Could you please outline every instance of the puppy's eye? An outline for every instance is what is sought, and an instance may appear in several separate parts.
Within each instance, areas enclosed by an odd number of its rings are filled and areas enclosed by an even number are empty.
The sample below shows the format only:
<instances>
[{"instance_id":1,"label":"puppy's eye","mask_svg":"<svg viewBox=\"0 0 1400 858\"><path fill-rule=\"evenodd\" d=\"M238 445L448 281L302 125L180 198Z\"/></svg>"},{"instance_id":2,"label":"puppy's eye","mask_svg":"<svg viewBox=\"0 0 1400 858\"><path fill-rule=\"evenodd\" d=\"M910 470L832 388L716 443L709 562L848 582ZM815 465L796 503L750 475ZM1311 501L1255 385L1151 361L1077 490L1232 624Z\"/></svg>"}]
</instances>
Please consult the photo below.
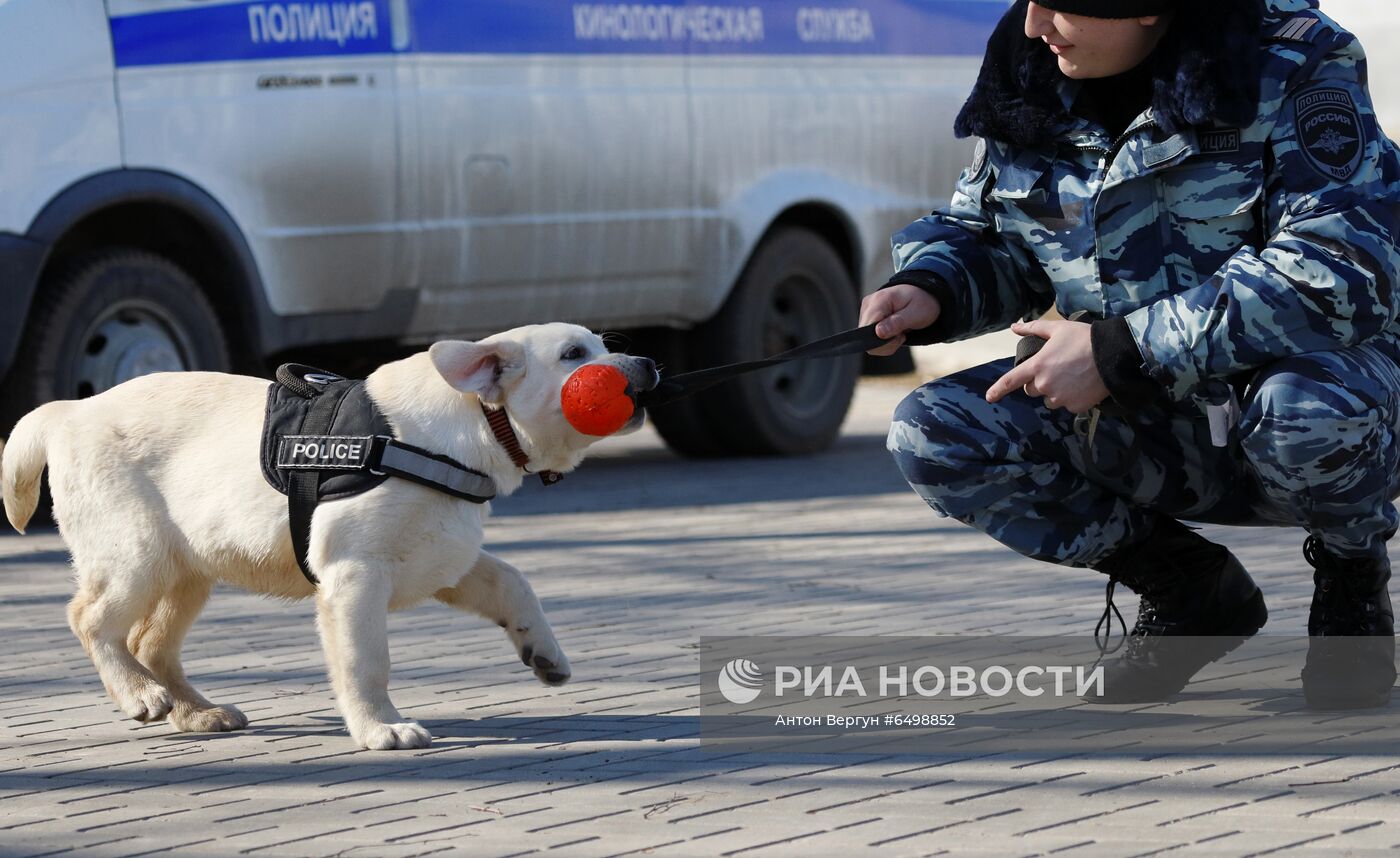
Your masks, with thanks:
<instances>
[{"instance_id":1,"label":"puppy's eye","mask_svg":"<svg viewBox=\"0 0 1400 858\"><path fill-rule=\"evenodd\" d=\"M582 360L587 357L587 351L580 346L575 345L567 348L561 356L561 361L568 362Z\"/></svg>"}]
</instances>

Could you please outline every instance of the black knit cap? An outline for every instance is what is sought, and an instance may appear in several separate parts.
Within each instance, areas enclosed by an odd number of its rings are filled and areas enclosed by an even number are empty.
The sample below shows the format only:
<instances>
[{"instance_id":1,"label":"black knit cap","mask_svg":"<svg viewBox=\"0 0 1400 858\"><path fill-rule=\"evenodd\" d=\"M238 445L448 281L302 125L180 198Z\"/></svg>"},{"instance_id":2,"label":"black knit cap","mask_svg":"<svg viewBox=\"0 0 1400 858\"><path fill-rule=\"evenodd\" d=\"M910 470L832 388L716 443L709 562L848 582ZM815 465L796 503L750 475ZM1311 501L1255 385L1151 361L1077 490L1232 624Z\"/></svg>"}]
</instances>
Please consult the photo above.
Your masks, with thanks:
<instances>
[{"instance_id":1,"label":"black knit cap","mask_svg":"<svg viewBox=\"0 0 1400 858\"><path fill-rule=\"evenodd\" d=\"M1098 18L1120 19L1144 17L1163 14L1171 11L1175 6L1174 0L1034 0L1038 5L1048 9L1065 13Z\"/></svg>"}]
</instances>

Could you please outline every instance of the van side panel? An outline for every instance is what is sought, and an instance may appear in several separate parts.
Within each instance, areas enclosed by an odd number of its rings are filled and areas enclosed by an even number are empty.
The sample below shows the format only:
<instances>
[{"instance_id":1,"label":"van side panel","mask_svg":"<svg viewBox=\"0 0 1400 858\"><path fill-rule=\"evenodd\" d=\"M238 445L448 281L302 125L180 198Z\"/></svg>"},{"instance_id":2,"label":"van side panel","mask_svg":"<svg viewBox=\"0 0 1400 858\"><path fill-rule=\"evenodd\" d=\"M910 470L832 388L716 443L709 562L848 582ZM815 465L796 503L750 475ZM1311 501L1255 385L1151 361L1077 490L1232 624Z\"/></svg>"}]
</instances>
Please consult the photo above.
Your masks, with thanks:
<instances>
[{"instance_id":1,"label":"van side panel","mask_svg":"<svg viewBox=\"0 0 1400 858\"><path fill-rule=\"evenodd\" d=\"M63 189L84 176L121 164L117 112L112 84L113 60L102 3L89 0L33 0L0 4L0 232L24 233L43 206Z\"/></svg>"},{"instance_id":2,"label":"van side panel","mask_svg":"<svg viewBox=\"0 0 1400 858\"><path fill-rule=\"evenodd\" d=\"M249 240L273 314L312 327L393 304L411 320L394 334L412 342L556 317L606 327L694 324L714 313L773 220L793 205L824 207L850 228L862 288L873 288L888 271L888 235L945 199L972 146L949 143L952 118L972 83L985 39L1010 0L679 0L651 3L526 0L498 3L437 0L109 0L126 165L170 171L205 189L225 207Z\"/></svg>"},{"instance_id":3,"label":"van side panel","mask_svg":"<svg viewBox=\"0 0 1400 858\"><path fill-rule=\"evenodd\" d=\"M382 305L391 292L412 288L406 248L408 203L401 198L398 93L393 17L389 0L343 0L315 3L283 2L209 3L202 0L109 0L126 166L166 170L188 179L217 198L243 230L257 263L272 311L284 316L369 310Z\"/></svg>"},{"instance_id":4,"label":"van side panel","mask_svg":"<svg viewBox=\"0 0 1400 858\"><path fill-rule=\"evenodd\" d=\"M696 145L698 258L705 267L697 279L708 287L691 293L683 315L700 320L716 311L764 231L781 212L798 204L817 203L840 212L855 228L861 291L876 289L890 274L889 236L913 219L946 202L956 178L973 153L972 141L953 141L951 126L975 79L987 37L1009 4L1001 0L874 0L817 4L799 0L771 0L762 4L766 37L752 44L698 43L691 56L692 112Z\"/></svg>"},{"instance_id":5,"label":"van side panel","mask_svg":"<svg viewBox=\"0 0 1400 858\"><path fill-rule=\"evenodd\" d=\"M561 316L595 326L690 325L709 317L722 303L764 231L789 207L811 203L829 209L852 228L862 289L874 288L889 272L888 235L946 199L973 149L970 142L948 145L953 117L972 85L987 35L1008 5L1007 0L857 0L819 4L801 0L715 0L645 3L516 0L506 3L406 0L413 21L412 62L417 83L421 168L423 298L415 330L426 335L434 324L511 324Z\"/></svg>"},{"instance_id":6,"label":"van side panel","mask_svg":"<svg viewBox=\"0 0 1400 858\"><path fill-rule=\"evenodd\" d=\"M957 175L972 157L973 142L953 140L949 129L976 75L978 61L945 57L862 57L833 63L829 57L694 57L692 106L697 144L697 258L704 267L696 279L707 287L689 293L682 315L701 320L715 312L772 220L792 206L814 203L839 211L854 227L862 292L877 288L891 273L889 236L912 220L946 202ZM922 148L911 141L931 141Z\"/></svg>"},{"instance_id":7,"label":"van side panel","mask_svg":"<svg viewBox=\"0 0 1400 858\"><path fill-rule=\"evenodd\" d=\"M571 5L552 0L467 4L449 0L408 0L414 31L411 61L415 70L422 178L422 323L480 328L484 320L498 328L555 317L619 325L672 314L680 296L693 289L691 140L683 54L661 52L638 56L599 56L573 50Z\"/></svg>"}]
</instances>

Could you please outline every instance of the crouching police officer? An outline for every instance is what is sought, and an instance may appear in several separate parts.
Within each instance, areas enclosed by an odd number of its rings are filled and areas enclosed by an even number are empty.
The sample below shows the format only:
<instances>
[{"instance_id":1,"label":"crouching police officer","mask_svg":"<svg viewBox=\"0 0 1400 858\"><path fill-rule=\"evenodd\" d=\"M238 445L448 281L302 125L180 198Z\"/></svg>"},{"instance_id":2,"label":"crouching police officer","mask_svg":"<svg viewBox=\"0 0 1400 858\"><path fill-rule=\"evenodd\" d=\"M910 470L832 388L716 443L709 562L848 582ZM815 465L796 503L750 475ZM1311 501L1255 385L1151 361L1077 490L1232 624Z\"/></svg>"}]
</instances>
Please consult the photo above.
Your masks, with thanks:
<instances>
[{"instance_id":1,"label":"crouching police officer","mask_svg":"<svg viewBox=\"0 0 1400 858\"><path fill-rule=\"evenodd\" d=\"M886 355L900 345L950 341L1006 327L1037 342L1040 351L1015 366L1009 358L940 379L915 390L897 409L888 444L908 481L935 511L978 528L1028 557L1100 570L1122 585L1141 595L1139 614L1126 648L1106 669L1103 702L1160 701L1180 690L1195 672L1261 628L1268 616L1262 595L1235 556L1178 521L1302 526L1315 584L1303 685L1311 706L1347 709L1385 704L1396 675L1386 542L1398 528L1393 499L1400 491L1400 251L1400 157L1378 126L1366 86L1366 63L1356 39L1304 0L1018 0L994 32L975 88L956 121L956 131L982 138L948 208L917 221L893 237L897 274L862 304L862 325L878 321ZM1053 306L1065 320L1028 321Z\"/></svg>"}]
</instances>

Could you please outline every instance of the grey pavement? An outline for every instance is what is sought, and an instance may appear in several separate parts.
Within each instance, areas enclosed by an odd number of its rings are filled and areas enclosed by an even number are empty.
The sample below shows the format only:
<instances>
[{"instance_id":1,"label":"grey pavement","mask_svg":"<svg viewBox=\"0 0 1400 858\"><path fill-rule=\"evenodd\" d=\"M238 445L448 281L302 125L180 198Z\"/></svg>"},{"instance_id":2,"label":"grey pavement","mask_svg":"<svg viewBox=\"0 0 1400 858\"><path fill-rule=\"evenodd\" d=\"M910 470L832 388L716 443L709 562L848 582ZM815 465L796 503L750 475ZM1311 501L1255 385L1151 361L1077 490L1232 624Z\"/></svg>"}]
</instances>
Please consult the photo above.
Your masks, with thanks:
<instances>
[{"instance_id":1,"label":"grey pavement","mask_svg":"<svg viewBox=\"0 0 1400 858\"><path fill-rule=\"evenodd\" d=\"M186 647L186 669L206 697L240 706L253 722L245 732L198 737L121 719L64 620L70 588L62 540L53 532L0 538L0 821L0 854L365 856L562 854L569 855L1047 854L1142 855L1383 854L1400 846L1400 759L1389 753L1332 753L1314 746L1236 754L1210 750L1164 755L1034 751L981 754L732 753L701 746L698 736L699 638L718 635L1088 634L1102 607L1103 582L1096 574L1027 561L965 527L933 515L903 483L882 446L887 417L911 379L863 381L851 419L835 449L809 458L697 462L675 459L650 432L606 441L580 471L553 488L531 485L496 506L487 546L528 573L574 666L574 681L556 690L535 683L496 628L432 605L394 615L391 622L394 702L438 737L430 749L410 752L361 752L352 745L334 708L308 603L281 603L226 589L216 593ZM1311 591L1297 531L1209 528L1207 534L1227 542L1266 588L1272 613L1268 631L1302 632Z\"/></svg>"}]
</instances>

